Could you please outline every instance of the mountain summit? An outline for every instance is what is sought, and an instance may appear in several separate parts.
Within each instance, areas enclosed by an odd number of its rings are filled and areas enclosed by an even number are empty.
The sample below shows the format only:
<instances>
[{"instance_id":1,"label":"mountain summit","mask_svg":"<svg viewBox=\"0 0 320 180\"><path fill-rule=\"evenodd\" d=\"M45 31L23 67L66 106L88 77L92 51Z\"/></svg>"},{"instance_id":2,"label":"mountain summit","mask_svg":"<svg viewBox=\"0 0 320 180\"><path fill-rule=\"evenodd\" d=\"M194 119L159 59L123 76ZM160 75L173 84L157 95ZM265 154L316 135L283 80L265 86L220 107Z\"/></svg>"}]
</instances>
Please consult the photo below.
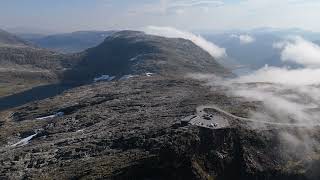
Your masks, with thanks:
<instances>
[{"instance_id":1,"label":"mountain summit","mask_svg":"<svg viewBox=\"0 0 320 180\"><path fill-rule=\"evenodd\" d=\"M110 75L118 77L126 75L136 75L148 73L153 73L168 76L182 76L188 73L195 73L199 72L204 73L213 73L221 75L230 75L230 72L223 67L208 53L196 45L191 41L179 38L166 38L158 36L148 35L142 32L134 31L120 31L106 38L103 43L102 43L96 47L89 49L83 53L72 70L66 73L66 78L70 80L85 81L91 80L98 75Z\"/></svg>"}]
</instances>

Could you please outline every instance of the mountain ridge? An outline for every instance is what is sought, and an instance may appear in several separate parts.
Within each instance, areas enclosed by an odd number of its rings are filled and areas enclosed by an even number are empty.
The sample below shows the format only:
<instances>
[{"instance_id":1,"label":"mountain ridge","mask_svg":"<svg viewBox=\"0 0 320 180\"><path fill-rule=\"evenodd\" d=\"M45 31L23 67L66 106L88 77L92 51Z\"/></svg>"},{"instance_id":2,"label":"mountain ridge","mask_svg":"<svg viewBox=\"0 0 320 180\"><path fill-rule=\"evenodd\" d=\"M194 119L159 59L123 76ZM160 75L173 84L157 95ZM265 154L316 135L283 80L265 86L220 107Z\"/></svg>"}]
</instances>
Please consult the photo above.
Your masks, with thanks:
<instances>
[{"instance_id":1,"label":"mountain ridge","mask_svg":"<svg viewBox=\"0 0 320 180\"><path fill-rule=\"evenodd\" d=\"M19 37L9 33L10 32L5 31L1 29L0 30L0 46L29 46L30 44L26 41L20 38Z\"/></svg>"},{"instance_id":2,"label":"mountain ridge","mask_svg":"<svg viewBox=\"0 0 320 180\"><path fill-rule=\"evenodd\" d=\"M39 47L48 49L62 53L77 53L85 50L92 47L96 46L102 42L105 38L106 37L114 33L116 31L74 31L76 32L47 35L38 35L20 34L20 37L24 38L27 41Z\"/></svg>"}]
</instances>

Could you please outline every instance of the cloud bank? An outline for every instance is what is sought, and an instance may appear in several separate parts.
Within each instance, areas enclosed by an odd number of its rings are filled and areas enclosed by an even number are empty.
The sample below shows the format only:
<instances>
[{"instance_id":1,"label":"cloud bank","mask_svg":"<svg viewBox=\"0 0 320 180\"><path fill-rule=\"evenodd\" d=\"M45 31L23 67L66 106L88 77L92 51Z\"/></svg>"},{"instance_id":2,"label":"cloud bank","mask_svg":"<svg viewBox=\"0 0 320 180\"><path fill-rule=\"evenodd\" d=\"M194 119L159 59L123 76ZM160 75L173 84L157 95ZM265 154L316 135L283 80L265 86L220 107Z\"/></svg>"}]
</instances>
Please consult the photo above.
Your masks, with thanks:
<instances>
[{"instance_id":1,"label":"cloud bank","mask_svg":"<svg viewBox=\"0 0 320 180\"><path fill-rule=\"evenodd\" d=\"M304 39L301 37L297 36L295 37L291 37L284 41L280 42L274 44L274 47L280 49L281 51L281 57L282 61L294 62L311 68L320 68L320 46Z\"/></svg>"},{"instance_id":2,"label":"cloud bank","mask_svg":"<svg viewBox=\"0 0 320 180\"><path fill-rule=\"evenodd\" d=\"M223 79L218 77L205 75L193 75L194 78L204 81L214 89L217 87L223 87L224 91L228 96L233 97L241 98L242 101L256 104L256 108L250 110L248 116L253 119L263 122L274 122L276 123L302 126L305 128L295 128L293 132L285 128L279 128L279 141L283 144L284 148L279 153L291 154L294 156L303 158L312 154L317 153L320 148L320 143L313 137L320 124L320 77L319 56L320 50L319 46L300 37L295 37L273 45L281 50L282 61L291 61L303 66L303 68L293 69L286 67L269 67L267 66L248 75L241 76L233 79ZM265 128L264 124L251 123L251 128L256 129Z\"/></svg>"},{"instance_id":3,"label":"cloud bank","mask_svg":"<svg viewBox=\"0 0 320 180\"><path fill-rule=\"evenodd\" d=\"M318 119L320 112L315 109L320 109L320 79L316 77L320 77L320 48L319 46L300 37L291 37L286 40L273 45L280 50L282 61L287 61L294 62L304 67L303 68L291 69L287 67L271 67L267 66L256 71L248 75L245 75L229 81L230 84L239 84L235 87L231 87L233 94L242 97L259 101L263 103L268 112L267 114L263 114L256 112L252 113L255 118L269 119L275 119L278 121L282 121L300 123L306 123L319 124L320 122ZM242 83L242 87L238 85ZM255 84L255 86L249 85L251 84Z\"/></svg>"},{"instance_id":4,"label":"cloud bank","mask_svg":"<svg viewBox=\"0 0 320 180\"><path fill-rule=\"evenodd\" d=\"M320 78L314 78L316 77L320 77L320 69L300 68L302 69L290 69L286 67L281 68L277 67L267 67L260 69L251 74L242 76L235 80L233 80L237 82L248 83L261 82L274 83L288 85L315 85L320 84Z\"/></svg>"},{"instance_id":5,"label":"cloud bank","mask_svg":"<svg viewBox=\"0 0 320 180\"><path fill-rule=\"evenodd\" d=\"M149 26L143 29L146 34L161 36L169 38L181 38L189 40L206 51L212 56L217 59L225 58L227 56L226 51L225 49L218 46L213 43L206 40L200 36L199 35L195 35L189 32L183 31L170 27L161 27L153 26Z\"/></svg>"}]
</instances>

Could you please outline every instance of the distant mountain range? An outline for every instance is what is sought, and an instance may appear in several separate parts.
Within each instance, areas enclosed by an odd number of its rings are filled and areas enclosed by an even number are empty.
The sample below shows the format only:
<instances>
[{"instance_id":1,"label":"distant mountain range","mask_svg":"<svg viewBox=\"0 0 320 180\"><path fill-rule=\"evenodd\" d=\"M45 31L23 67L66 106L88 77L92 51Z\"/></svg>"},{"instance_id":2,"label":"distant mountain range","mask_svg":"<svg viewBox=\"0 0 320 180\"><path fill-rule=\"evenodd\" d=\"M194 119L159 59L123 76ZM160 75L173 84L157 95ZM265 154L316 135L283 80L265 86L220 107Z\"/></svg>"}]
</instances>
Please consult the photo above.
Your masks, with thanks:
<instances>
[{"instance_id":1,"label":"distant mountain range","mask_svg":"<svg viewBox=\"0 0 320 180\"><path fill-rule=\"evenodd\" d=\"M284 66L298 67L298 65L293 63L283 62L281 59L281 53L279 49L274 48L274 43L280 42L284 40L290 36L300 36L306 39L315 43L320 44L320 33L305 31L297 29L286 29L261 28L248 31L235 30L221 33L213 33L207 32L202 34L207 40L211 41L224 48L225 48L229 58L236 64L243 66L245 66L250 69L253 70L259 69L267 64L271 66L281 67ZM246 35L251 37L254 41L247 43L241 43L239 37L241 35Z\"/></svg>"},{"instance_id":2,"label":"distant mountain range","mask_svg":"<svg viewBox=\"0 0 320 180\"><path fill-rule=\"evenodd\" d=\"M204 36L210 41L212 41L220 46L225 48L229 58L231 58L238 63L242 65L247 65L252 69L256 69L261 67L267 64L275 66L281 66L282 62L280 58L278 50L274 49L272 45L277 42L281 40L281 38L271 34L251 35L254 40L253 42L246 44L241 43L238 38L232 37L234 34L225 33L223 34L213 34Z\"/></svg>"},{"instance_id":3,"label":"distant mountain range","mask_svg":"<svg viewBox=\"0 0 320 180\"><path fill-rule=\"evenodd\" d=\"M48 35L49 36L38 34L19 34L19 38L20 37L33 44L39 47L48 49L56 51L62 53L73 53L80 52L86 49L96 46L102 42L108 36L115 32L113 31L80 31L76 32L60 34Z\"/></svg>"},{"instance_id":4,"label":"distant mountain range","mask_svg":"<svg viewBox=\"0 0 320 180\"><path fill-rule=\"evenodd\" d=\"M29 45L26 41L16 36L5 31L0 29L0 46L25 46Z\"/></svg>"}]
</instances>

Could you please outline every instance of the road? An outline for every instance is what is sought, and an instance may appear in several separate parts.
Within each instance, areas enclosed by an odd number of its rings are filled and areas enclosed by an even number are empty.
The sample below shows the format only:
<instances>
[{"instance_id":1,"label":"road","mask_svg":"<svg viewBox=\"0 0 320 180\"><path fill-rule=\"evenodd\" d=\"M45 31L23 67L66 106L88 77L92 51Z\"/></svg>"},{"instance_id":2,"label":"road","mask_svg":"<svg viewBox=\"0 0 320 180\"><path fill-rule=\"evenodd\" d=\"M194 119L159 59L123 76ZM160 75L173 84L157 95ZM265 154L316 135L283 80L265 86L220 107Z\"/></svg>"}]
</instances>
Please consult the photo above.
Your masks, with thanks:
<instances>
[{"instance_id":1,"label":"road","mask_svg":"<svg viewBox=\"0 0 320 180\"><path fill-rule=\"evenodd\" d=\"M224 128L230 126L229 122L231 118L232 119L253 123L260 124L276 126L293 127L316 127L320 126L320 124L307 124L295 123L297 124L289 123L285 123L275 122L263 121L255 119L245 118L237 116L234 115L214 105L204 105L197 107L196 111L198 111L196 115L185 118L184 121L186 121L189 117L189 122L190 124L202 127L213 129L219 129ZM212 109L218 112L218 114L209 114L205 112L205 109Z\"/></svg>"}]
</instances>

